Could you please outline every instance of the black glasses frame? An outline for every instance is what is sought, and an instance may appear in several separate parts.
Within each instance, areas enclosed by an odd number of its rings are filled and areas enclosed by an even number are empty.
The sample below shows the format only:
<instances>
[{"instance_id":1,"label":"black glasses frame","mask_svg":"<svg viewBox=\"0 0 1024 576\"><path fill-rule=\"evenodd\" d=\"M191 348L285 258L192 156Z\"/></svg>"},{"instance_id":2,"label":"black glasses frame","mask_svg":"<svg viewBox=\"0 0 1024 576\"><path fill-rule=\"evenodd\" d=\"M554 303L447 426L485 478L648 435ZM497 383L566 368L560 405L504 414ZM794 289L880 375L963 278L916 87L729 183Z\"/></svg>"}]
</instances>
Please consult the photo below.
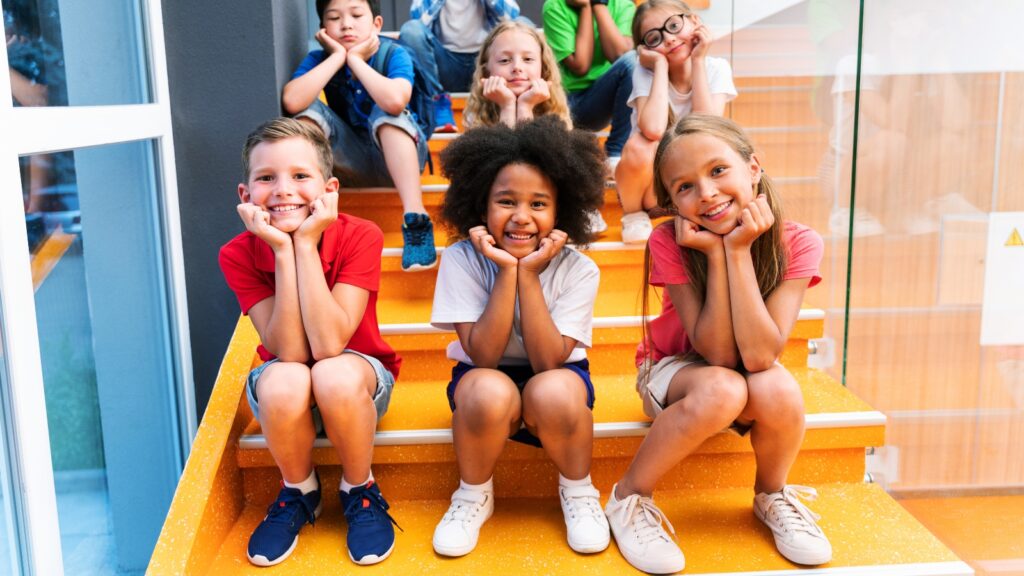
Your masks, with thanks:
<instances>
[{"instance_id":1,"label":"black glasses frame","mask_svg":"<svg viewBox=\"0 0 1024 576\"><path fill-rule=\"evenodd\" d=\"M690 15L685 13L678 13L667 18L661 27L649 30L642 36L641 41L643 45L649 49L653 49L660 45L663 41L666 33L670 33L674 34L685 27L685 19ZM669 24L677 17L681 22L680 27L674 31L669 29ZM656 40L649 40L652 34L657 34Z\"/></svg>"}]
</instances>

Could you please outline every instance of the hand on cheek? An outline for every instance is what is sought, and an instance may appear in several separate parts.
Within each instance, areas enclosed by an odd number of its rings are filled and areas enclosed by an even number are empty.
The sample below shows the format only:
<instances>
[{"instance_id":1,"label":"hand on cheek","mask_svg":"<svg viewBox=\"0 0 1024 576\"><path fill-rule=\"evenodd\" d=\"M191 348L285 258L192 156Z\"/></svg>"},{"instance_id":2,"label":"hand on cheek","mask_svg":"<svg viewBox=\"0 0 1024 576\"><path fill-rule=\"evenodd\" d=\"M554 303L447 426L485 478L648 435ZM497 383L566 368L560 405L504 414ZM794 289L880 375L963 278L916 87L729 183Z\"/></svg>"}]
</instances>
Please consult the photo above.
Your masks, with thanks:
<instances>
[{"instance_id":1,"label":"hand on cheek","mask_svg":"<svg viewBox=\"0 0 1024 576\"><path fill-rule=\"evenodd\" d=\"M542 239L539 243L538 247L534 252L519 260L519 268L523 270L539 273L562 249L567 242L568 238L567 234L563 231L557 229L553 229L548 236Z\"/></svg>"},{"instance_id":2,"label":"hand on cheek","mask_svg":"<svg viewBox=\"0 0 1024 576\"><path fill-rule=\"evenodd\" d=\"M515 268L518 262L516 258L506 251L498 247L494 238L490 233L486 226L480 225L469 230L469 238L472 244L477 251L493 262L500 268Z\"/></svg>"}]
</instances>

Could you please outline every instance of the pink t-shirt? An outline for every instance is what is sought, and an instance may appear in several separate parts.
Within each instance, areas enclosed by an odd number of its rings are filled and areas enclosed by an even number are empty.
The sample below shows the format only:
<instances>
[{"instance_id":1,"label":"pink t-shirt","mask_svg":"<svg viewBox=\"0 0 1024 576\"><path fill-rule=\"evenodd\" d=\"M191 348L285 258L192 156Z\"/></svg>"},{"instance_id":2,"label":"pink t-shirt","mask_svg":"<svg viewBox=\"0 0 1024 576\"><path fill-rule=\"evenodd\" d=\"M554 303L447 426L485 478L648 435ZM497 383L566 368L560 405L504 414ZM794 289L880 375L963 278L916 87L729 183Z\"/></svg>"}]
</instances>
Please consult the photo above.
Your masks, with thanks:
<instances>
[{"instance_id":1,"label":"pink t-shirt","mask_svg":"<svg viewBox=\"0 0 1024 576\"><path fill-rule=\"evenodd\" d=\"M812 229L796 222L786 221L784 225L783 239L787 249L787 263L784 280L810 278L809 287L816 285L821 281L819 266L823 253L823 241L820 235ZM650 284L659 287L676 284L689 284L689 279L687 275L683 249L675 242L675 221L668 221L658 226L650 236L651 265ZM693 350L667 290L662 292L662 313L648 325L652 361L656 362L666 356L687 354ZM638 367L645 359L645 346L642 342L638 347L636 361Z\"/></svg>"}]
</instances>

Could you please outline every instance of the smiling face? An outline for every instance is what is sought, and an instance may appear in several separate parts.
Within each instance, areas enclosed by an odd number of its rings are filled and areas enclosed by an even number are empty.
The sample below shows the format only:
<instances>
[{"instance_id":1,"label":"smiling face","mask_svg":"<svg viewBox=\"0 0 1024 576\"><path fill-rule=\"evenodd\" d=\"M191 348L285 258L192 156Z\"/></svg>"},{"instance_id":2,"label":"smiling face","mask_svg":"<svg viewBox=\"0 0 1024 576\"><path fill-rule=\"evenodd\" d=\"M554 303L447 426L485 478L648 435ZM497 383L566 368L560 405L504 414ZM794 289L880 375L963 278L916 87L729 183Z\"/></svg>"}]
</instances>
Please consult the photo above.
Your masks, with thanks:
<instances>
[{"instance_id":1,"label":"smiling face","mask_svg":"<svg viewBox=\"0 0 1024 576\"><path fill-rule=\"evenodd\" d=\"M250 172L247 183L239 185L238 191L241 201L259 206L269 212L271 225L289 234L298 229L310 213L310 204L326 192L337 192L339 185L338 180L333 177L325 181L318 164L318 157L312 143L300 137L291 137L275 141L260 143L253 148L249 156Z\"/></svg>"},{"instance_id":2,"label":"smiling face","mask_svg":"<svg viewBox=\"0 0 1024 576\"><path fill-rule=\"evenodd\" d=\"M531 80L542 78L542 70L541 47L530 34L520 30L511 29L504 32L495 37L489 48L486 69L489 76L498 76L504 78L511 91L517 96L527 91L530 87Z\"/></svg>"},{"instance_id":3,"label":"smiling face","mask_svg":"<svg viewBox=\"0 0 1024 576\"><path fill-rule=\"evenodd\" d=\"M541 242L555 227L557 190L548 178L533 166L518 163L505 166L497 175L489 192L486 217L486 224L498 247L518 258L523 258L536 250Z\"/></svg>"},{"instance_id":4,"label":"smiling face","mask_svg":"<svg viewBox=\"0 0 1024 576\"><path fill-rule=\"evenodd\" d=\"M660 6L649 9L643 16L641 23L641 38L645 37L651 30L660 30L663 41L652 50L665 55L671 61L681 61L689 57L693 46L692 44L696 27L691 16L682 16L683 27L674 33L666 31L666 27L670 19L679 14L679 9L671 6Z\"/></svg>"},{"instance_id":5,"label":"smiling face","mask_svg":"<svg viewBox=\"0 0 1024 576\"><path fill-rule=\"evenodd\" d=\"M691 134L678 138L669 145L662 160L661 180L679 214L685 218L716 234L725 235L735 228L742 210L754 197L754 191L761 177L760 165L755 155L746 160L723 140L706 134Z\"/></svg>"},{"instance_id":6,"label":"smiling face","mask_svg":"<svg viewBox=\"0 0 1024 576\"><path fill-rule=\"evenodd\" d=\"M330 37L340 43L347 49L367 39L374 31L379 32L382 26L382 16L373 16L369 4L364 0L332 0L323 11L322 24Z\"/></svg>"}]
</instances>

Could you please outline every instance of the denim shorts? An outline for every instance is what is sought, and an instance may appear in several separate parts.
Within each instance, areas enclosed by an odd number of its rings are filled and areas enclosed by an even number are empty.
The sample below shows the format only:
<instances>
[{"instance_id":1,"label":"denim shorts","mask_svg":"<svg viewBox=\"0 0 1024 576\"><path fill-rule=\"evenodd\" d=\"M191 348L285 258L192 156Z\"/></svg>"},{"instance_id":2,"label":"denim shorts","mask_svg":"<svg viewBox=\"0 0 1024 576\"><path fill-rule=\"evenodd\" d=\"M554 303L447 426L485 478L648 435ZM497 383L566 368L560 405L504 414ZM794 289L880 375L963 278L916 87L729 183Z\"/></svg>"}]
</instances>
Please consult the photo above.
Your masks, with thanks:
<instances>
[{"instance_id":1,"label":"denim shorts","mask_svg":"<svg viewBox=\"0 0 1024 576\"><path fill-rule=\"evenodd\" d=\"M319 125L330 141L334 158L334 173L344 187L390 187L394 185L385 161L378 136L378 129L385 125L392 125L406 132L416 144L419 171L422 172L428 157L427 137L423 133L407 108L398 116L388 114L374 104L369 117L369 131L361 127L353 127L343 120L328 106L319 100L315 100L309 107L295 116L297 118L308 117Z\"/></svg>"},{"instance_id":2,"label":"denim shorts","mask_svg":"<svg viewBox=\"0 0 1024 576\"><path fill-rule=\"evenodd\" d=\"M342 352L356 355L369 362L376 376L377 384L373 399L377 415L378 421L382 418L387 411L390 401L395 382L395 378L383 365L378 359L351 349L346 349ZM251 370L247 378L246 393L249 405L255 418L259 421L259 407L256 389L258 380L267 367L279 361L276 357ZM324 436L324 426L319 410L315 403L311 409L316 432L318 436Z\"/></svg>"},{"instance_id":3,"label":"denim shorts","mask_svg":"<svg viewBox=\"0 0 1024 576\"><path fill-rule=\"evenodd\" d=\"M595 394L589 371L589 359L584 359L576 362L566 363L561 367L571 371L582 379L587 393L587 407L592 410L595 402ZM499 365L496 369L506 375L514 382L521 393L528 380L536 374L530 365ZM454 412L456 408L455 401L455 392L458 383L465 374L476 367L467 363L459 362L452 368L452 377L446 389L450 409ZM510 437L511 440L538 447L542 446L540 439L528 431L524 426Z\"/></svg>"}]
</instances>

